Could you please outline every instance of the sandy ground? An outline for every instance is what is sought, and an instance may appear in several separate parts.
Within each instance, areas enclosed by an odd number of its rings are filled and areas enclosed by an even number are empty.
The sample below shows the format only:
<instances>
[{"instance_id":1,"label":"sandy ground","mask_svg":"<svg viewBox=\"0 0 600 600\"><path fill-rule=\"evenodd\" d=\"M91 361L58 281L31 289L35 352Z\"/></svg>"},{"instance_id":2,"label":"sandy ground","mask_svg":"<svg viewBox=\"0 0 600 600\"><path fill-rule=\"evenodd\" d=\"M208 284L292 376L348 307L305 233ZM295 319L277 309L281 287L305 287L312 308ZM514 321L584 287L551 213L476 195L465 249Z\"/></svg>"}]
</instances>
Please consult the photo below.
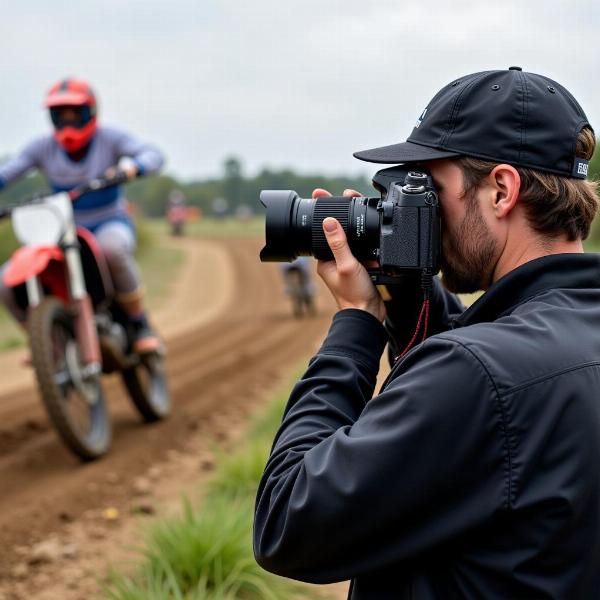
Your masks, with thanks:
<instances>
[{"instance_id":1,"label":"sandy ground","mask_svg":"<svg viewBox=\"0 0 600 600\"><path fill-rule=\"evenodd\" d=\"M0 378L0 599L82 600L95 597L109 561L122 566L130 563L142 523L155 513L177 510L182 493L201 494L201 482L209 475L213 465L211 450L215 441L226 445L242 435L249 415L283 384L302 359L315 352L327 329L334 307L327 293L320 289L318 317L301 321L291 319L276 265L262 265L258 260L259 240L243 239L203 241L183 239L179 243L188 256L172 292L172 303L152 316L167 343L170 385L174 403L173 415L166 421L150 426L141 423L116 378L108 379L105 386L114 427L112 451L100 461L82 465L64 449L48 423L32 383L32 374L18 365L24 351L1 355ZM346 583L328 590L337 598L345 597Z\"/></svg>"}]
</instances>

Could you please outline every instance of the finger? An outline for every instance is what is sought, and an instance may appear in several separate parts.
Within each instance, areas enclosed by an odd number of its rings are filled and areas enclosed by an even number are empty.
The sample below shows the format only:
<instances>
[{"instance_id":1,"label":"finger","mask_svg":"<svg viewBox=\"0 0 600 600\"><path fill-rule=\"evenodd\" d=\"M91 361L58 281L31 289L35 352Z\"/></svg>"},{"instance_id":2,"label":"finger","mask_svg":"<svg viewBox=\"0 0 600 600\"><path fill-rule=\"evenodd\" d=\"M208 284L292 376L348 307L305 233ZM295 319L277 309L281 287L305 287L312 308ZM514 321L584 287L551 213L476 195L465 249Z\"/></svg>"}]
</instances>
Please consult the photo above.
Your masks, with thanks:
<instances>
[{"instance_id":1,"label":"finger","mask_svg":"<svg viewBox=\"0 0 600 600\"><path fill-rule=\"evenodd\" d=\"M336 261L337 269L340 274L346 274L352 272L357 262L351 251L347 242L346 234L337 220L331 217L326 217L323 222L323 228L327 241Z\"/></svg>"},{"instance_id":2,"label":"finger","mask_svg":"<svg viewBox=\"0 0 600 600\"><path fill-rule=\"evenodd\" d=\"M334 260L327 260L329 261L321 260L317 260L317 274L322 277L336 271L337 268Z\"/></svg>"},{"instance_id":3,"label":"finger","mask_svg":"<svg viewBox=\"0 0 600 600\"><path fill-rule=\"evenodd\" d=\"M312 193L312 198L315 199L321 197L327 197L332 196L330 192L324 189L320 188L316 188Z\"/></svg>"},{"instance_id":4,"label":"finger","mask_svg":"<svg viewBox=\"0 0 600 600\"><path fill-rule=\"evenodd\" d=\"M362 195L361 193L355 190L351 189L345 189L343 193L344 198L345 197L361 197Z\"/></svg>"}]
</instances>

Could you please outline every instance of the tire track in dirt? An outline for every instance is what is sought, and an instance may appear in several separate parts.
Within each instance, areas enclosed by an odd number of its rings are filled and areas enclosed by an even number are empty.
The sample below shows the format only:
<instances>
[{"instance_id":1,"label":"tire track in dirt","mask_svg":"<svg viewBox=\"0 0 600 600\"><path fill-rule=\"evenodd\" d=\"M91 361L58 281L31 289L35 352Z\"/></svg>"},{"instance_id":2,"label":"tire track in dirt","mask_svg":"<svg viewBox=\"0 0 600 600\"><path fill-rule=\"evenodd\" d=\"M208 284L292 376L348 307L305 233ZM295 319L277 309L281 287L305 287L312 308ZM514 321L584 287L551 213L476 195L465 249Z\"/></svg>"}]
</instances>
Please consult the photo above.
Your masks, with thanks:
<instances>
[{"instance_id":1,"label":"tire track in dirt","mask_svg":"<svg viewBox=\"0 0 600 600\"><path fill-rule=\"evenodd\" d=\"M258 260L259 240L251 239L213 240L225 249L233 275L234 289L224 310L218 311L210 322L195 326L169 340L167 365L174 405L173 414L166 422L142 426L116 377L104 380L114 429L111 453L100 461L83 465L65 450L47 421L34 390L26 389L0 396L0 555L0 576L6 575L16 560L15 547L39 539L60 527L62 520L79 518L84 512L110 504L114 506L125 503L132 491L126 485L118 490L104 484L109 474L116 474L123 481L132 481L152 465L160 463L169 451L181 449L189 435L214 430L220 413L236 410L246 415L248 399L260 397L293 365L316 350L327 328L333 308L332 300L322 290L318 300L320 316L296 322L289 316L291 312L283 294L277 265L263 265ZM197 286L211 286L214 282L197 280Z\"/></svg>"}]
</instances>

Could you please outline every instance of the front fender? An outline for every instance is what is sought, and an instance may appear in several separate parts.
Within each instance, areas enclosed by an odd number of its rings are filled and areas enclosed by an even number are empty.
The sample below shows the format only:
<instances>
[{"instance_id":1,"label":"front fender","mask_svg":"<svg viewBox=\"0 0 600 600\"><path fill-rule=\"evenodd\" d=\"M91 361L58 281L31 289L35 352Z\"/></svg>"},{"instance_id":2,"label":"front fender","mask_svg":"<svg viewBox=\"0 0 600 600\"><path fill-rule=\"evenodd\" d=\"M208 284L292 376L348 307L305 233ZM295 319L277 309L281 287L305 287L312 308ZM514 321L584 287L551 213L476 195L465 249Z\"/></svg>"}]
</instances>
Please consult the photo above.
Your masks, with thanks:
<instances>
[{"instance_id":1,"label":"front fender","mask_svg":"<svg viewBox=\"0 0 600 600\"><path fill-rule=\"evenodd\" d=\"M46 269L52 260L64 262L64 255L61 249L56 246L23 246L16 251L11 258L3 276L4 283L11 288L24 283L32 277L42 274Z\"/></svg>"}]
</instances>

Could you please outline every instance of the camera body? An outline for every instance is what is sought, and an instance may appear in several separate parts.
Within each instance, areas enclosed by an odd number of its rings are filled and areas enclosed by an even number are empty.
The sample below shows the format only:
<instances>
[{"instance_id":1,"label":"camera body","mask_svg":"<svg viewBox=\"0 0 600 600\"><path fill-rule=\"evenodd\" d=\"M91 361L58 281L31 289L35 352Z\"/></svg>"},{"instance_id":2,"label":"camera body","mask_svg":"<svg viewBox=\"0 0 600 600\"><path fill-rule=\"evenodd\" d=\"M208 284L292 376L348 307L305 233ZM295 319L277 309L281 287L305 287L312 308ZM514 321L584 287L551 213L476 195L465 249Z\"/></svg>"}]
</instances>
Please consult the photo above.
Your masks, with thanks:
<instances>
[{"instance_id":1,"label":"camera body","mask_svg":"<svg viewBox=\"0 0 600 600\"><path fill-rule=\"evenodd\" d=\"M380 191L382 196L377 208L381 215L379 250L377 258L380 265L379 269L373 273L376 277L380 275L378 282L385 283L382 279L410 273L415 274L424 272L434 275L439 271L441 229L438 196L434 188L430 175L423 171L407 171L397 168L389 168L377 172L373 179L374 187Z\"/></svg>"},{"instance_id":2,"label":"camera body","mask_svg":"<svg viewBox=\"0 0 600 600\"><path fill-rule=\"evenodd\" d=\"M440 260L440 218L438 197L429 174L421 169L410 169L400 166L380 170L373 176L373 186L381 193L379 198L357 197L323 197L315 199L301 199L294 191L262 191L260 198L266 209L266 244L260 254L261 261L290 261L301 255L309 255L321 260L333 260L321 223L327 217L335 217L345 230L350 248L360 261L376 260L379 267L367 269L376 284L394 283L404 275L433 275L438 272Z\"/></svg>"}]
</instances>

